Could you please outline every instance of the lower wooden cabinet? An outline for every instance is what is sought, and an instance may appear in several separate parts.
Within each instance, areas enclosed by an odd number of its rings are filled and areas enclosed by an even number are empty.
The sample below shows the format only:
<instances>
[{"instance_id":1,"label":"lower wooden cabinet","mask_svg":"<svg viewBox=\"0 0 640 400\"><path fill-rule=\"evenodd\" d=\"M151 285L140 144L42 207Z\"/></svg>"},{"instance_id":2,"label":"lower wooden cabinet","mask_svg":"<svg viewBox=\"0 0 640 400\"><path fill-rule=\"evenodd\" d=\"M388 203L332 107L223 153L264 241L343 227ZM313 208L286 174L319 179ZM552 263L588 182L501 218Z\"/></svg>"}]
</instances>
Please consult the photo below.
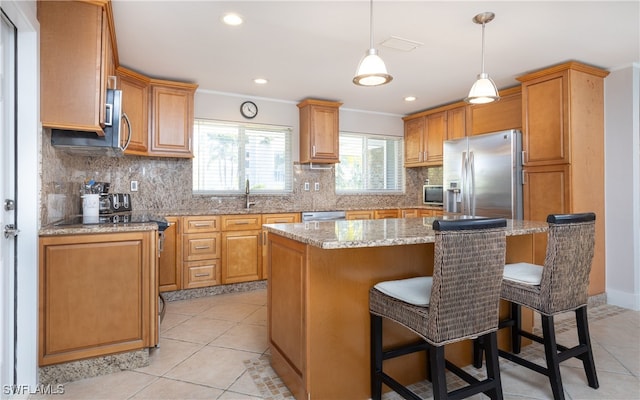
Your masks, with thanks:
<instances>
[{"instance_id":1,"label":"lower wooden cabinet","mask_svg":"<svg viewBox=\"0 0 640 400\"><path fill-rule=\"evenodd\" d=\"M241 231L230 231L222 233L222 267L221 280L223 284L235 283L259 280L262 278L262 229L257 230Z\"/></svg>"},{"instance_id":2,"label":"lower wooden cabinet","mask_svg":"<svg viewBox=\"0 0 640 400\"><path fill-rule=\"evenodd\" d=\"M402 218L428 217L434 217L443 215L443 211L435 209L402 209L401 214Z\"/></svg>"},{"instance_id":3,"label":"lower wooden cabinet","mask_svg":"<svg viewBox=\"0 0 640 400\"><path fill-rule=\"evenodd\" d=\"M39 334L38 357L39 365L43 366L136 350L154 346L158 343L158 282L156 273L157 251L157 231L151 231L90 234L79 234L59 236L44 236L39 238Z\"/></svg>"},{"instance_id":4,"label":"lower wooden cabinet","mask_svg":"<svg viewBox=\"0 0 640 400\"><path fill-rule=\"evenodd\" d=\"M349 220L359 220L374 219L374 211L372 210L358 210L356 211L347 211L346 214L346 219Z\"/></svg>"},{"instance_id":5,"label":"lower wooden cabinet","mask_svg":"<svg viewBox=\"0 0 640 400\"><path fill-rule=\"evenodd\" d=\"M220 274L220 259L212 259L210 260L185 262L183 265L183 275L184 289L213 286L217 285L221 283Z\"/></svg>"},{"instance_id":6,"label":"lower wooden cabinet","mask_svg":"<svg viewBox=\"0 0 640 400\"><path fill-rule=\"evenodd\" d=\"M182 276L182 272L180 267L182 259L181 236L181 222L179 217L165 217L170 226L164 232L164 239L163 248L160 253L158 273L159 291L161 292L177 290L181 288Z\"/></svg>"},{"instance_id":7,"label":"lower wooden cabinet","mask_svg":"<svg viewBox=\"0 0 640 400\"><path fill-rule=\"evenodd\" d=\"M385 210L375 210L374 213L374 218L376 219L397 218L399 217L399 210L397 209L387 209Z\"/></svg>"}]
</instances>

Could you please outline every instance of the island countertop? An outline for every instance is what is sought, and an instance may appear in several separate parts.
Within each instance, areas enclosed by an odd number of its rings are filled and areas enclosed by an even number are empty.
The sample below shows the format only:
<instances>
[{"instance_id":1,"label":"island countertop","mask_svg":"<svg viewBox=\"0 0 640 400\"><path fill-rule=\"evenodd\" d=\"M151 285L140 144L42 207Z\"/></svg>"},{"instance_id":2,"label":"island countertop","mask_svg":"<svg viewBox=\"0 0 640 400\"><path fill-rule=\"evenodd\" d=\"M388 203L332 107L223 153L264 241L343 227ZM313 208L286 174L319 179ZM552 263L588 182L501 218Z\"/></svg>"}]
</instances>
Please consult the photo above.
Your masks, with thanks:
<instances>
[{"instance_id":1,"label":"island countertop","mask_svg":"<svg viewBox=\"0 0 640 400\"><path fill-rule=\"evenodd\" d=\"M338 249L405 245L414 244L433 243L435 239L435 233L431 226L436 217L425 217L423 218L398 218L371 220L349 220L276 224L267 224L263 225L269 233L273 233L278 235L323 249ZM548 228L547 223L538 221L528 221L507 219L506 236L513 236L546 232Z\"/></svg>"}]
</instances>

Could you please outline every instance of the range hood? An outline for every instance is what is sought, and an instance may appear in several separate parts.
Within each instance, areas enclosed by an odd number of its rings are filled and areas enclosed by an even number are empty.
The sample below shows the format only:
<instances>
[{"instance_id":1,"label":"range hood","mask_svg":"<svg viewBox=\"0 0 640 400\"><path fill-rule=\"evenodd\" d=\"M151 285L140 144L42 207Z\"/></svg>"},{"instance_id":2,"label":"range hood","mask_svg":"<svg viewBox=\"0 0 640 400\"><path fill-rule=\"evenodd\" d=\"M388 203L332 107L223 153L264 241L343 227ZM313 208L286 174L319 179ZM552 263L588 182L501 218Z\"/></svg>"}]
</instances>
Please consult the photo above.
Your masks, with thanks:
<instances>
[{"instance_id":1,"label":"range hood","mask_svg":"<svg viewBox=\"0 0 640 400\"><path fill-rule=\"evenodd\" d=\"M51 142L52 146L71 154L86 156L105 156L118 157L122 156L130 141L131 137L131 126L125 113L122 112L122 90L107 89L106 120L104 130L104 136L99 136L94 132L77 131L54 129L51 130ZM124 120L127 126L128 136L124 146L121 136L121 120Z\"/></svg>"}]
</instances>

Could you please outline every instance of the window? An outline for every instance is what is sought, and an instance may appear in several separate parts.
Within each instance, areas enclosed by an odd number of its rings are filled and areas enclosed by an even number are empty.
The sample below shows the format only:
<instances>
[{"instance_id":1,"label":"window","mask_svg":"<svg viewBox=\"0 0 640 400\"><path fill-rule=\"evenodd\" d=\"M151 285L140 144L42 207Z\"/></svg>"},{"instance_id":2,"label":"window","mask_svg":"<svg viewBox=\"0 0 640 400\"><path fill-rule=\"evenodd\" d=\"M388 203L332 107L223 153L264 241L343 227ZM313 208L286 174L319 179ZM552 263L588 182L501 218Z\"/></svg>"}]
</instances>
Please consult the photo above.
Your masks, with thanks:
<instances>
[{"instance_id":1,"label":"window","mask_svg":"<svg viewBox=\"0 0 640 400\"><path fill-rule=\"evenodd\" d=\"M355 133L341 132L339 137L340 163L336 165L336 192L348 193L375 192L383 192L394 193L403 192L404 184L404 178L402 138L398 137L388 137Z\"/></svg>"},{"instance_id":2,"label":"window","mask_svg":"<svg viewBox=\"0 0 640 400\"><path fill-rule=\"evenodd\" d=\"M244 193L246 180L249 180L252 193L283 193L292 191L291 128L266 125L255 125L196 119L194 129L193 193Z\"/></svg>"}]
</instances>

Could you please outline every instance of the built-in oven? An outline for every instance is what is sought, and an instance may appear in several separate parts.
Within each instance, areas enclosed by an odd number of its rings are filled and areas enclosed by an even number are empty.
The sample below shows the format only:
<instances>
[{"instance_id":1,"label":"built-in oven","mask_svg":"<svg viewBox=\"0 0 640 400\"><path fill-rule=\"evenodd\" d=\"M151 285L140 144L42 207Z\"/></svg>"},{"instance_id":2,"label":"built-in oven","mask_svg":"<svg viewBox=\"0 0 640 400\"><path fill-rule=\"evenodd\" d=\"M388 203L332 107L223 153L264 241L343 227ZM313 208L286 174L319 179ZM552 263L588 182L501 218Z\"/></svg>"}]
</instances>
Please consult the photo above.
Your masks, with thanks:
<instances>
[{"instance_id":1,"label":"built-in oven","mask_svg":"<svg viewBox=\"0 0 640 400\"><path fill-rule=\"evenodd\" d=\"M425 184L423 187L423 204L426 205L442 207L444 203L443 202L443 185Z\"/></svg>"}]
</instances>

